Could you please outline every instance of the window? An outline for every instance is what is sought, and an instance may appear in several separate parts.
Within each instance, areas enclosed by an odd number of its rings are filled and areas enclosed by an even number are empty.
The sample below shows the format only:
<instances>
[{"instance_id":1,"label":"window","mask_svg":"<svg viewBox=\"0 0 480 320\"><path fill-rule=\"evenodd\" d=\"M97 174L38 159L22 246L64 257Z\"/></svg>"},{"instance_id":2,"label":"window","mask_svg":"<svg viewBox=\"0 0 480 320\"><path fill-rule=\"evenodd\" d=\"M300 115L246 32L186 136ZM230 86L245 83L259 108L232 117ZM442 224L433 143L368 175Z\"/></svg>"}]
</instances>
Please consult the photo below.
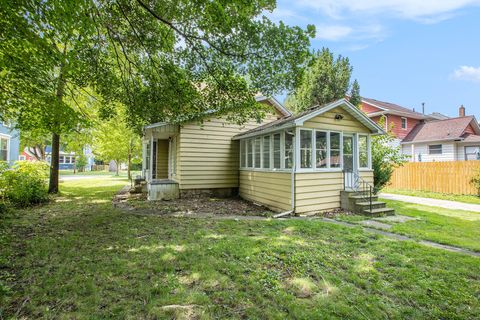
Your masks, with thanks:
<instances>
[{"instance_id":1,"label":"window","mask_svg":"<svg viewBox=\"0 0 480 320\"><path fill-rule=\"evenodd\" d=\"M336 132L331 132L330 135L330 167L333 168L339 168L341 165L340 139L340 133Z\"/></svg>"},{"instance_id":2,"label":"window","mask_svg":"<svg viewBox=\"0 0 480 320\"><path fill-rule=\"evenodd\" d=\"M285 131L284 134L284 168L289 169L287 168L292 168L293 162L293 160L294 136L292 132Z\"/></svg>"},{"instance_id":3,"label":"window","mask_svg":"<svg viewBox=\"0 0 480 320\"><path fill-rule=\"evenodd\" d=\"M252 168L253 166L253 140L251 139L249 140L247 140L247 166L248 168Z\"/></svg>"},{"instance_id":4,"label":"window","mask_svg":"<svg viewBox=\"0 0 480 320\"><path fill-rule=\"evenodd\" d=\"M261 137L256 137L254 141L254 168L261 168L261 162L260 164L261 156L261 141L262 141Z\"/></svg>"},{"instance_id":5,"label":"window","mask_svg":"<svg viewBox=\"0 0 480 320\"><path fill-rule=\"evenodd\" d=\"M465 149L465 160L480 160L480 146L466 146Z\"/></svg>"},{"instance_id":6,"label":"window","mask_svg":"<svg viewBox=\"0 0 480 320\"><path fill-rule=\"evenodd\" d=\"M442 154L442 145L440 144L438 145L429 145L429 154L433 155L434 154Z\"/></svg>"},{"instance_id":7,"label":"window","mask_svg":"<svg viewBox=\"0 0 480 320\"><path fill-rule=\"evenodd\" d=\"M407 129L407 118L402 117L401 120L401 128L403 129Z\"/></svg>"},{"instance_id":8,"label":"window","mask_svg":"<svg viewBox=\"0 0 480 320\"><path fill-rule=\"evenodd\" d=\"M59 163L63 163L61 164L65 163L65 157L63 156L59 156Z\"/></svg>"},{"instance_id":9,"label":"window","mask_svg":"<svg viewBox=\"0 0 480 320\"><path fill-rule=\"evenodd\" d=\"M367 168L369 167L368 150L368 136L364 135L359 135L358 139L359 159L359 167L362 168Z\"/></svg>"},{"instance_id":10,"label":"window","mask_svg":"<svg viewBox=\"0 0 480 320\"><path fill-rule=\"evenodd\" d=\"M270 168L270 136L264 136L263 139L263 160L262 167L268 169Z\"/></svg>"},{"instance_id":11,"label":"window","mask_svg":"<svg viewBox=\"0 0 480 320\"><path fill-rule=\"evenodd\" d=\"M273 135L273 166L274 168L279 169L281 166L281 137L280 133L277 133Z\"/></svg>"},{"instance_id":12,"label":"window","mask_svg":"<svg viewBox=\"0 0 480 320\"><path fill-rule=\"evenodd\" d=\"M4 161L8 161L8 151L9 139L7 138L1 137L0 140L0 160Z\"/></svg>"},{"instance_id":13,"label":"window","mask_svg":"<svg viewBox=\"0 0 480 320\"><path fill-rule=\"evenodd\" d=\"M65 163L68 164L72 161L70 161L71 159L71 157L67 156L65 158Z\"/></svg>"},{"instance_id":14,"label":"window","mask_svg":"<svg viewBox=\"0 0 480 320\"><path fill-rule=\"evenodd\" d=\"M20 161L25 161L26 160L26 156L24 155L20 155L19 158Z\"/></svg>"},{"instance_id":15,"label":"window","mask_svg":"<svg viewBox=\"0 0 480 320\"><path fill-rule=\"evenodd\" d=\"M317 131L316 132L316 168L327 168L327 153L328 149L327 132Z\"/></svg>"},{"instance_id":16,"label":"window","mask_svg":"<svg viewBox=\"0 0 480 320\"><path fill-rule=\"evenodd\" d=\"M71 157L71 162L73 165L76 161L75 157Z\"/></svg>"},{"instance_id":17,"label":"window","mask_svg":"<svg viewBox=\"0 0 480 320\"><path fill-rule=\"evenodd\" d=\"M300 130L300 167L303 168L312 168L312 132L314 131L308 130Z\"/></svg>"},{"instance_id":18,"label":"window","mask_svg":"<svg viewBox=\"0 0 480 320\"><path fill-rule=\"evenodd\" d=\"M240 143L240 167L243 168L245 167L246 157L245 158L246 152L245 146L246 140L241 140Z\"/></svg>"}]
</instances>

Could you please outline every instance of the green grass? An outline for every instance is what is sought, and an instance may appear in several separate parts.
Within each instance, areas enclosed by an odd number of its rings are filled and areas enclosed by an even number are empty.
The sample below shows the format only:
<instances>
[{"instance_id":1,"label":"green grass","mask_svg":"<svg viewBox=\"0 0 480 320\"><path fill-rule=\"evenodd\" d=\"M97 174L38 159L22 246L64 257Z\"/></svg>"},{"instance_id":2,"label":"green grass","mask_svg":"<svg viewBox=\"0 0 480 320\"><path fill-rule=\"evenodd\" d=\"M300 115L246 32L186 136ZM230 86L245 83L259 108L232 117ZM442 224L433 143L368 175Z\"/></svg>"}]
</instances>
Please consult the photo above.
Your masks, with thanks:
<instances>
[{"instance_id":1,"label":"green grass","mask_svg":"<svg viewBox=\"0 0 480 320\"><path fill-rule=\"evenodd\" d=\"M116 174L115 172L101 171L96 171L76 172L75 174L73 170L60 170L60 176L95 176L100 175L111 176L115 176ZM120 170L119 175L120 176L126 177L127 175L127 171L121 171ZM132 171L132 176L134 177L138 174L140 174L140 171Z\"/></svg>"},{"instance_id":2,"label":"green grass","mask_svg":"<svg viewBox=\"0 0 480 320\"><path fill-rule=\"evenodd\" d=\"M480 213L467 211L446 209L442 208L389 200L381 199L387 203L387 206L395 209L397 214L419 218L416 220L394 224L390 231L414 237L419 239L430 240L436 242L465 248L477 251L480 251Z\"/></svg>"},{"instance_id":3,"label":"green grass","mask_svg":"<svg viewBox=\"0 0 480 320\"><path fill-rule=\"evenodd\" d=\"M67 181L61 185L63 194L54 203L28 210L17 211L14 215L2 218L0 228L0 257L0 280L3 284L0 291L0 318L33 318L98 319L103 318L187 319L196 317L200 319L330 319L429 318L472 319L480 315L480 259L423 246L410 242L401 242L362 232L360 228L347 228L318 221L293 220L245 221L227 221L173 218L126 213L112 208L110 198L127 181L119 178Z\"/></svg>"},{"instance_id":4,"label":"green grass","mask_svg":"<svg viewBox=\"0 0 480 320\"><path fill-rule=\"evenodd\" d=\"M473 195L466 195L448 194L440 193L425 191L417 191L398 189L386 188L381 191L387 193L397 194L411 196L430 198L444 200L448 200L461 202L475 204L480 204L480 197Z\"/></svg>"}]
</instances>

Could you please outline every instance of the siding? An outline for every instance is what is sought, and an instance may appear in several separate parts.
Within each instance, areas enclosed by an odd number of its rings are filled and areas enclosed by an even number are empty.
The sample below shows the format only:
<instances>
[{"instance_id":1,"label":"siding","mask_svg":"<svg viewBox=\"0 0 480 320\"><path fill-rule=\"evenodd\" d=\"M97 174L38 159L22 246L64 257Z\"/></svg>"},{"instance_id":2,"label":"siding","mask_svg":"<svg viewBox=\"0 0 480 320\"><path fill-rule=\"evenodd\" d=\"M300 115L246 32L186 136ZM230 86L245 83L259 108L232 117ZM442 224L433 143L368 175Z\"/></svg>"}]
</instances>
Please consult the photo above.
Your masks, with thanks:
<instances>
[{"instance_id":1,"label":"siding","mask_svg":"<svg viewBox=\"0 0 480 320\"><path fill-rule=\"evenodd\" d=\"M340 208L340 193L343 189L343 173L338 171L336 172L323 172L301 173L296 173L295 180L295 210L296 214L311 214ZM373 185L373 171L369 170L370 171L360 171L360 175L364 180Z\"/></svg>"},{"instance_id":2,"label":"siding","mask_svg":"<svg viewBox=\"0 0 480 320\"><path fill-rule=\"evenodd\" d=\"M364 102L362 102L360 106L360 109L366 113L368 113L366 114L382 111L384 110L381 109L371 105Z\"/></svg>"},{"instance_id":3,"label":"siding","mask_svg":"<svg viewBox=\"0 0 480 320\"><path fill-rule=\"evenodd\" d=\"M157 179L167 179L168 177L168 154L169 144L168 140L158 140L157 145L157 156L156 161L157 171Z\"/></svg>"},{"instance_id":4,"label":"siding","mask_svg":"<svg viewBox=\"0 0 480 320\"><path fill-rule=\"evenodd\" d=\"M287 172L273 172L251 171L242 170L240 173L240 196L244 199L264 205L275 211L287 211L291 210L291 173Z\"/></svg>"},{"instance_id":5,"label":"siding","mask_svg":"<svg viewBox=\"0 0 480 320\"><path fill-rule=\"evenodd\" d=\"M428 146L430 145L442 144L433 142L431 143L414 144L414 156L409 160L413 162L418 162L420 153L421 155L421 162L446 161L453 161L457 160L457 148L455 143L443 143L442 146L442 154L429 155L429 151ZM402 146L402 151L406 154L411 156L412 144L406 144Z\"/></svg>"},{"instance_id":6,"label":"siding","mask_svg":"<svg viewBox=\"0 0 480 320\"><path fill-rule=\"evenodd\" d=\"M401 125L401 116L389 114L388 116L387 114L387 121L388 129L391 129L392 132L397 138L402 139L406 137L410 132L420 121L420 120L407 117L407 128L402 130Z\"/></svg>"},{"instance_id":7,"label":"siding","mask_svg":"<svg viewBox=\"0 0 480 320\"><path fill-rule=\"evenodd\" d=\"M456 153L457 157L455 158L462 161L465 160L465 147L468 146L480 146L480 142L476 143L462 143L457 144Z\"/></svg>"},{"instance_id":8,"label":"siding","mask_svg":"<svg viewBox=\"0 0 480 320\"><path fill-rule=\"evenodd\" d=\"M194 122L183 125L180 130L178 149L179 160L177 169L181 189L197 189L230 188L239 186L239 142L230 140L233 136L245 131L252 129L262 124L276 120L280 116L273 112L267 115L260 124L253 120L241 126L228 123L224 117L213 117L205 120L203 124Z\"/></svg>"},{"instance_id":9,"label":"siding","mask_svg":"<svg viewBox=\"0 0 480 320\"><path fill-rule=\"evenodd\" d=\"M370 130L361 123L342 108L338 107L309 120L304 122L304 127L308 128L312 128L330 130L334 130L347 132L370 133ZM341 114L344 118L341 120L334 120L336 114Z\"/></svg>"}]
</instances>

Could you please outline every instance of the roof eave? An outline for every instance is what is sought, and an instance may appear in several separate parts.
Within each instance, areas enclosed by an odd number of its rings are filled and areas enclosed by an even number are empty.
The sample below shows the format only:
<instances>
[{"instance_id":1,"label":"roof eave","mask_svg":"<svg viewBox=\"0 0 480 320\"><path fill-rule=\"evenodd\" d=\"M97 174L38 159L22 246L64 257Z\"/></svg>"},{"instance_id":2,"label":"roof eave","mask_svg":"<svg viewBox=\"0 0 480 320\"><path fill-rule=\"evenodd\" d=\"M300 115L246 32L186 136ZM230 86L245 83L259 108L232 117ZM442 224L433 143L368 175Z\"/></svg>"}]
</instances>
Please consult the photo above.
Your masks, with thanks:
<instances>
[{"instance_id":1,"label":"roof eave","mask_svg":"<svg viewBox=\"0 0 480 320\"><path fill-rule=\"evenodd\" d=\"M289 121L277 127L272 127L250 133L236 135L230 140L238 140L250 138L255 137L257 136L271 133L285 129L291 128L296 126L294 122L293 121Z\"/></svg>"},{"instance_id":2,"label":"roof eave","mask_svg":"<svg viewBox=\"0 0 480 320\"><path fill-rule=\"evenodd\" d=\"M465 139L461 137L457 137L457 138L438 139L433 139L413 141L403 141L399 143L402 144L411 144L422 143L437 142L456 141L462 141Z\"/></svg>"}]
</instances>

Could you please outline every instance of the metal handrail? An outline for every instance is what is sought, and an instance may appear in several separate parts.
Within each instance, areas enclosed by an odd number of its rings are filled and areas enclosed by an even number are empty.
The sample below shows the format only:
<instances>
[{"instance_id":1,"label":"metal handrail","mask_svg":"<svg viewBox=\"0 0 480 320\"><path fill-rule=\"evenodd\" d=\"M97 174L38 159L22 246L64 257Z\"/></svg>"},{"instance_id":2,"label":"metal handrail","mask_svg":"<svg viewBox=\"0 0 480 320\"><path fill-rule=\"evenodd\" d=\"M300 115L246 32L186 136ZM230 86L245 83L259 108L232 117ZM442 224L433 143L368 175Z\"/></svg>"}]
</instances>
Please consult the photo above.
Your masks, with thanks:
<instances>
[{"instance_id":1,"label":"metal handrail","mask_svg":"<svg viewBox=\"0 0 480 320\"><path fill-rule=\"evenodd\" d=\"M346 178L350 179L351 185L350 183L351 188L361 196L364 201L369 202L370 212L372 212L373 208L373 204L372 197L374 193L374 187L370 183L366 181L356 172L350 169L345 169L341 172L343 172L343 176L344 192L347 187ZM351 173L351 175L347 176L346 173Z\"/></svg>"}]
</instances>

